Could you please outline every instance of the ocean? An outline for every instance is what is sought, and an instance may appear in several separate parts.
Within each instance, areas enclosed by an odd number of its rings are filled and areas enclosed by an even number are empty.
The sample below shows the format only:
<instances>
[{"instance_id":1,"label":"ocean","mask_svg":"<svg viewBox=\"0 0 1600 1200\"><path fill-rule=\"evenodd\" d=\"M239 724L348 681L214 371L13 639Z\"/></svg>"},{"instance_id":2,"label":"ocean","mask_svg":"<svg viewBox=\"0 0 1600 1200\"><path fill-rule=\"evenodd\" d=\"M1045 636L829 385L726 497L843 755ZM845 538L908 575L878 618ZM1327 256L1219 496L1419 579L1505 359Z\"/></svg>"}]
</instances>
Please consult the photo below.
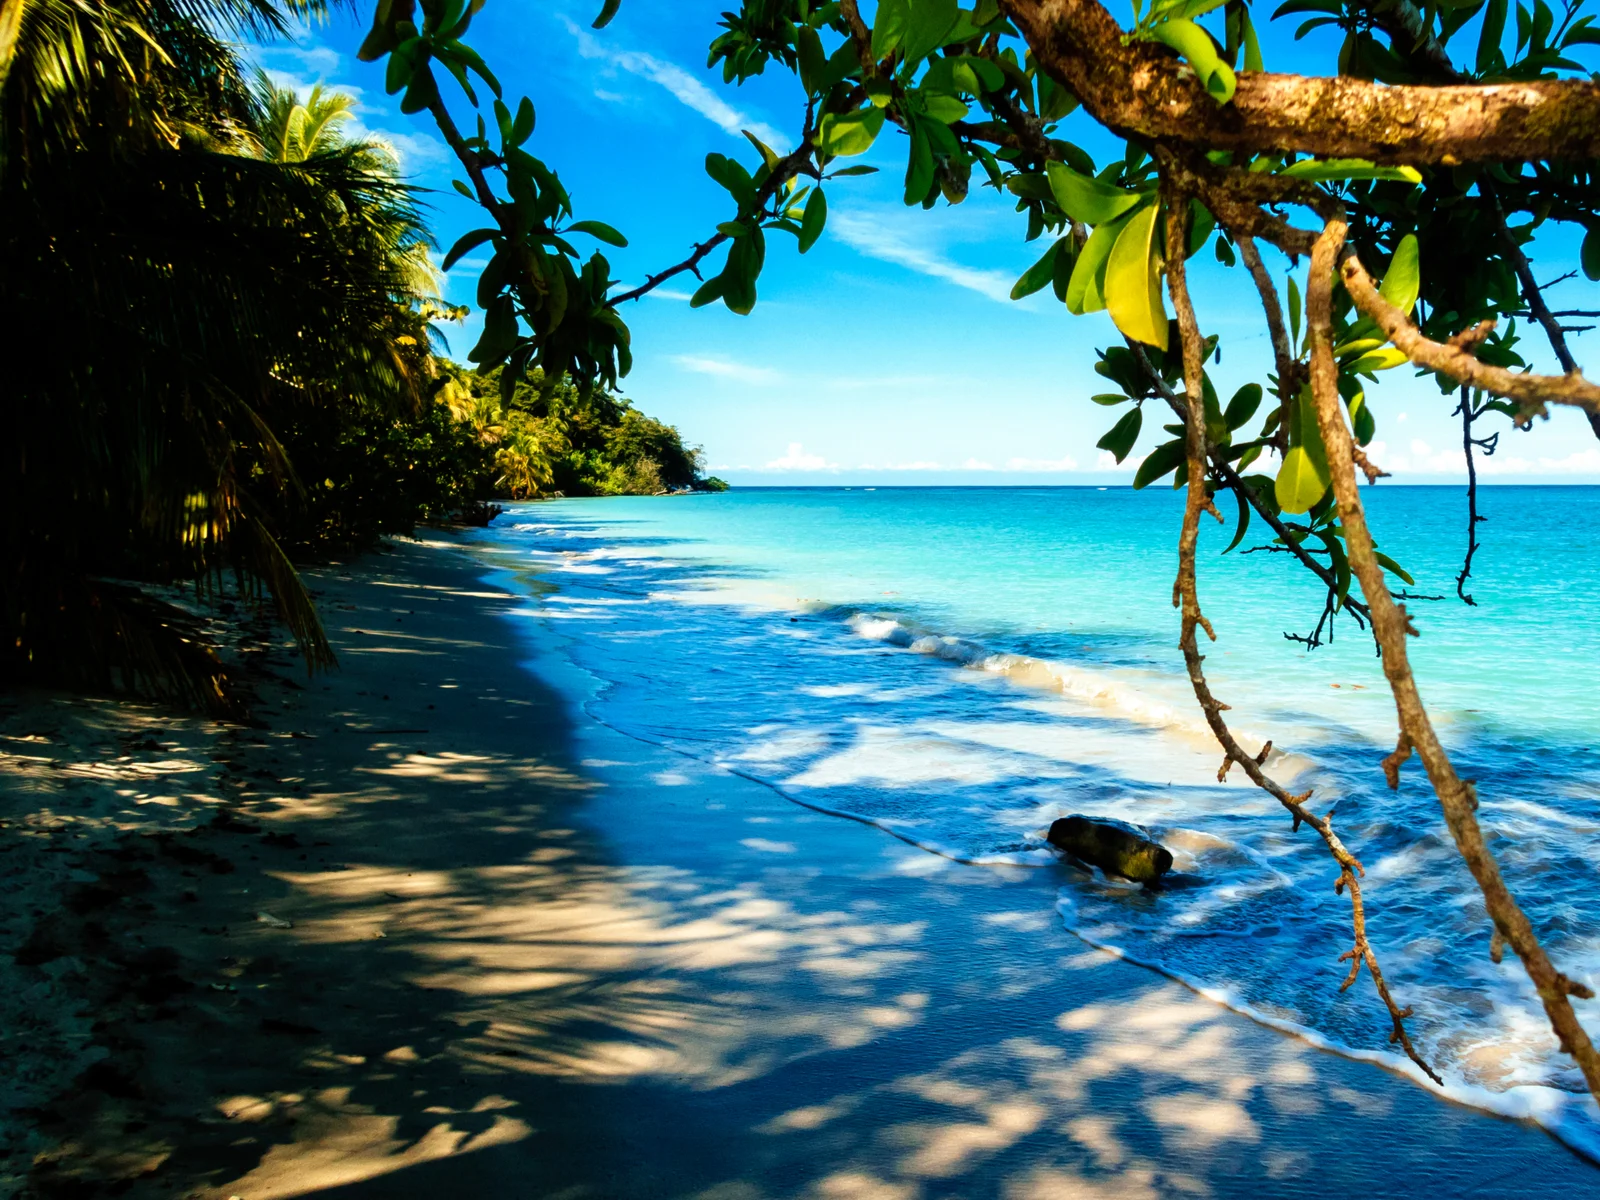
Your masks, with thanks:
<instances>
[{"instance_id":1,"label":"ocean","mask_svg":"<svg viewBox=\"0 0 1600 1200\"><path fill-rule=\"evenodd\" d=\"M1219 785L1220 756L1184 676L1172 590L1183 494L1164 488L886 488L740 489L716 495L565 500L514 505L478 537L516 566L507 579L597 686L572 700L618 730L763 783L799 804L869 823L922 849L966 862L1037 867L1041 898L1084 940L1176 978L1221 1003L1321 1045L1421 1077L1388 1043L1388 1020L1366 977L1341 994L1351 915L1326 848L1236 770ZM1268 773L1314 799L1364 866L1369 935L1418 1045L1455 1099L1535 1120L1600 1161L1600 1113L1555 1040L1516 957L1490 962L1490 924L1415 759L1391 793L1378 764L1395 739L1394 710L1370 636L1340 615L1331 642L1311 649L1285 635L1309 635L1322 611L1322 586L1253 525L1231 554L1229 528L1203 518L1199 595L1219 639L1204 649L1209 680L1245 744L1275 743ZM1423 695L1462 775L1477 782L1489 845L1559 968L1600 989L1600 488L1485 487L1469 607L1454 591L1467 536L1463 488L1378 486L1365 492L1376 538L1416 578L1412 654ZM1065 864L1043 839L1052 819L1072 812L1137 822L1175 853L1177 886L1147 891ZM1600 1034L1600 1002L1579 1005L1580 1018Z\"/></svg>"}]
</instances>

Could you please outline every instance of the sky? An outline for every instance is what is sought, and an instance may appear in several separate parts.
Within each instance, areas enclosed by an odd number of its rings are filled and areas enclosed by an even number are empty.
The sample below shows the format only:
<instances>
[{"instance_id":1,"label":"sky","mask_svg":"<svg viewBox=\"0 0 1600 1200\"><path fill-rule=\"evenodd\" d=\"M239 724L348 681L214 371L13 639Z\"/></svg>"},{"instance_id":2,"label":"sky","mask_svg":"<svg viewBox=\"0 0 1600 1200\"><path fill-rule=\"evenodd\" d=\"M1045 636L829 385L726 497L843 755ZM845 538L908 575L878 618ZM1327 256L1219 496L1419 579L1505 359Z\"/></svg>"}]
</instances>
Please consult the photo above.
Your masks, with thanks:
<instances>
[{"instance_id":1,"label":"sky","mask_svg":"<svg viewBox=\"0 0 1600 1200\"><path fill-rule=\"evenodd\" d=\"M686 302L698 281L685 274L625 308L636 364L620 389L644 412L676 426L689 444L703 446L708 470L736 485L1126 484L1143 453L1168 436L1150 419L1133 454L1119 466L1094 444L1120 413L1089 402L1108 382L1093 372L1095 349L1120 341L1105 313L1074 317L1047 290L1019 302L1009 300L1010 287L1046 246L1026 243L1024 219L991 189L974 186L966 203L924 211L901 203L905 143L889 129L860 161L883 168L879 174L829 182L827 231L804 257L788 235L771 231L756 309L742 318L718 304L693 311ZM614 277L628 286L679 260L733 214L727 194L703 172L708 152L756 161L743 129L783 152L793 145L804 112L800 84L778 64L738 88L704 65L725 0L627 0L606 30L589 29L600 0L489 0L465 39L489 60L512 107L527 94L539 117L529 149L558 171L580 218L604 220L629 236L627 249L605 249ZM373 5L358 0L359 17L343 12L287 41L251 48L255 60L279 81L302 89L319 82L357 97L359 126L394 145L408 179L418 186L442 248L482 222L480 210L450 188L461 173L428 116L407 117L384 91L382 67L354 57ZM1444 483L1465 478L1454 398L1402 367L1367 391L1379 428L1369 455L1400 483ZM1224 269L1206 251L1190 269L1202 330L1222 336L1223 362L1210 370L1224 398L1246 381L1265 381L1271 355L1256 296L1243 267ZM1479 470L1490 482L1600 482L1600 445L1580 413L1566 409L1527 433L1509 432ZM1337 47L1319 31L1296 44L1293 17L1262 32L1268 69L1325 74ZM1541 280L1576 268L1577 236L1565 230L1536 240L1531 253ZM1102 166L1121 150L1080 111L1056 134L1080 143ZM1600 308L1600 288L1580 275L1549 292L1553 308ZM449 273L445 298L470 306L483 257L468 254ZM463 324L443 326L452 356L464 361L481 328L476 311ZM1530 330L1520 347L1541 371L1557 370L1548 346ZM1600 361L1600 332L1571 340L1580 363ZM471 125L471 107L445 76L441 81L459 124ZM1263 246L1280 283L1290 264Z\"/></svg>"}]
</instances>

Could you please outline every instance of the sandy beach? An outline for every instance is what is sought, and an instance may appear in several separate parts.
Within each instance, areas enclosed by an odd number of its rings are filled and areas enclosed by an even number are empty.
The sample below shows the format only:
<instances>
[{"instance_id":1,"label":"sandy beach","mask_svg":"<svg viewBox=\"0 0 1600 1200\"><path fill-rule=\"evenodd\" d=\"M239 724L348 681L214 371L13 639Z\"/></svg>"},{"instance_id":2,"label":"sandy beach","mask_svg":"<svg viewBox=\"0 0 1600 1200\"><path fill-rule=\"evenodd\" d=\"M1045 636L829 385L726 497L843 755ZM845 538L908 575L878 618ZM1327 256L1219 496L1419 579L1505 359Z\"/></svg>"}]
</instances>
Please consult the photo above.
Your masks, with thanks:
<instances>
[{"instance_id":1,"label":"sandy beach","mask_svg":"<svg viewBox=\"0 0 1600 1200\"><path fill-rule=\"evenodd\" d=\"M1039 871L963 866L604 727L564 699L590 686L562 656L557 624L536 620L495 562L433 534L310 576L343 669L310 680L281 647L264 656L255 727L230 727L141 705L47 695L10 695L0 713L0 930L14 956L0 956L6 1119L0 1193L49 1197L698 1197L712 1200L1394 1195L1573 1196L1600 1187L1600 1171L1536 1127L1445 1102L1409 1081L1257 1025L1161 977L1093 949L1062 929Z\"/></svg>"}]
</instances>

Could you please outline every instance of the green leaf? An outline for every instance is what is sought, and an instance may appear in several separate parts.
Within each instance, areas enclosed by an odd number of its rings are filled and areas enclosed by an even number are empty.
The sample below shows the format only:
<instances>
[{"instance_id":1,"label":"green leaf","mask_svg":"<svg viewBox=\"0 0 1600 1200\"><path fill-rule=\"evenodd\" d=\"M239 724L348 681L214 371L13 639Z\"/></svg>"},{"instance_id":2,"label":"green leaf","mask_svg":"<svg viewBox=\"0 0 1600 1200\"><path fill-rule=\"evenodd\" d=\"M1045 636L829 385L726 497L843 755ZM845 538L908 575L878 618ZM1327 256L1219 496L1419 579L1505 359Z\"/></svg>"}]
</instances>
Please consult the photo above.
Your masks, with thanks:
<instances>
[{"instance_id":1,"label":"green leaf","mask_svg":"<svg viewBox=\"0 0 1600 1200\"><path fill-rule=\"evenodd\" d=\"M1394 560L1384 553L1375 551L1374 556L1376 561L1384 568L1397 576L1410 586L1415 586L1415 579Z\"/></svg>"},{"instance_id":2,"label":"green leaf","mask_svg":"<svg viewBox=\"0 0 1600 1200\"><path fill-rule=\"evenodd\" d=\"M1281 509L1288 513L1305 513L1322 498L1330 482L1330 477L1325 464L1320 467L1303 444L1289 448L1275 482L1275 495Z\"/></svg>"},{"instance_id":3,"label":"green leaf","mask_svg":"<svg viewBox=\"0 0 1600 1200\"><path fill-rule=\"evenodd\" d=\"M1248 7L1243 7L1241 11L1243 42L1243 59L1242 70L1252 72L1263 72L1265 68L1256 30L1250 17Z\"/></svg>"},{"instance_id":4,"label":"green leaf","mask_svg":"<svg viewBox=\"0 0 1600 1200\"><path fill-rule=\"evenodd\" d=\"M1068 285L1065 302L1070 312L1079 315L1104 309L1103 282L1108 258L1120 234L1130 219L1131 213L1096 227L1080 252Z\"/></svg>"},{"instance_id":5,"label":"green leaf","mask_svg":"<svg viewBox=\"0 0 1600 1200\"><path fill-rule=\"evenodd\" d=\"M1508 0L1489 0L1483 20L1476 57L1476 69L1479 75L1488 74L1505 66L1499 47L1503 38L1508 9Z\"/></svg>"},{"instance_id":6,"label":"green leaf","mask_svg":"<svg viewBox=\"0 0 1600 1200\"><path fill-rule=\"evenodd\" d=\"M385 73L385 89L388 94L393 94L408 86L424 51L424 44L420 38L412 37L401 42L390 54Z\"/></svg>"},{"instance_id":7,"label":"green leaf","mask_svg":"<svg viewBox=\"0 0 1600 1200\"><path fill-rule=\"evenodd\" d=\"M1580 257L1582 268L1586 277L1593 281L1600 281L1600 226L1590 227L1582 242Z\"/></svg>"},{"instance_id":8,"label":"green leaf","mask_svg":"<svg viewBox=\"0 0 1600 1200\"><path fill-rule=\"evenodd\" d=\"M471 200L476 200L475 194L469 186L465 182L452 179L452 186L462 195Z\"/></svg>"},{"instance_id":9,"label":"green leaf","mask_svg":"<svg viewBox=\"0 0 1600 1200\"><path fill-rule=\"evenodd\" d=\"M1302 300L1300 290L1296 278L1291 275L1288 279L1287 287L1289 316L1292 346L1299 346L1302 309Z\"/></svg>"},{"instance_id":10,"label":"green leaf","mask_svg":"<svg viewBox=\"0 0 1600 1200\"><path fill-rule=\"evenodd\" d=\"M1232 99L1237 83L1235 73L1222 59L1210 34L1192 21L1180 18L1166 21L1147 30L1148 38L1162 43L1177 51L1183 57L1212 98L1220 104L1225 104Z\"/></svg>"},{"instance_id":11,"label":"green leaf","mask_svg":"<svg viewBox=\"0 0 1600 1200\"><path fill-rule=\"evenodd\" d=\"M1018 300L1039 291L1052 282L1055 272L1057 257L1062 245L1068 239L1064 237L1055 242L1018 280L1011 291L1010 296L1011 300Z\"/></svg>"},{"instance_id":12,"label":"green leaf","mask_svg":"<svg viewBox=\"0 0 1600 1200\"><path fill-rule=\"evenodd\" d=\"M1405 354L1396 348L1390 347L1368 353L1342 369L1353 374L1368 373L1391 369L1406 364L1409 360Z\"/></svg>"},{"instance_id":13,"label":"green leaf","mask_svg":"<svg viewBox=\"0 0 1600 1200\"><path fill-rule=\"evenodd\" d=\"M510 145L520 146L527 141L534 131L536 118L534 106L529 98L523 97L519 104L515 120L511 129Z\"/></svg>"},{"instance_id":14,"label":"green leaf","mask_svg":"<svg viewBox=\"0 0 1600 1200\"><path fill-rule=\"evenodd\" d=\"M722 297L724 282L720 274L705 281L695 292L691 298L690 303L691 308L697 308L706 306Z\"/></svg>"},{"instance_id":15,"label":"green leaf","mask_svg":"<svg viewBox=\"0 0 1600 1200\"><path fill-rule=\"evenodd\" d=\"M1097 447L1112 453L1119 464L1127 457L1139 435L1142 424L1142 407L1136 406L1122 416L1116 423L1097 443Z\"/></svg>"},{"instance_id":16,"label":"green leaf","mask_svg":"<svg viewBox=\"0 0 1600 1200\"><path fill-rule=\"evenodd\" d=\"M830 114L824 117L818 134L819 146L825 154L836 157L858 155L869 150L884 124L885 113L875 106L847 114Z\"/></svg>"},{"instance_id":17,"label":"green leaf","mask_svg":"<svg viewBox=\"0 0 1600 1200\"><path fill-rule=\"evenodd\" d=\"M1420 275L1418 241L1415 235L1407 234L1399 243L1380 287L1380 296L1409 316L1417 300L1420 289Z\"/></svg>"},{"instance_id":18,"label":"green leaf","mask_svg":"<svg viewBox=\"0 0 1600 1200\"><path fill-rule=\"evenodd\" d=\"M1099 405L1108 406L1124 403L1129 401L1132 397L1117 393L1104 393L1094 395L1090 397L1093 402Z\"/></svg>"},{"instance_id":19,"label":"green leaf","mask_svg":"<svg viewBox=\"0 0 1600 1200\"><path fill-rule=\"evenodd\" d=\"M441 265L442 270L449 271L456 262L468 252L492 238L500 236L501 232L498 228L479 228L466 233L454 243L443 259Z\"/></svg>"},{"instance_id":20,"label":"green leaf","mask_svg":"<svg viewBox=\"0 0 1600 1200\"><path fill-rule=\"evenodd\" d=\"M1141 463L1135 474L1132 486L1136 489L1141 489L1158 480L1185 462L1186 458L1185 442L1181 439L1176 439L1156 447Z\"/></svg>"},{"instance_id":21,"label":"green leaf","mask_svg":"<svg viewBox=\"0 0 1600 1200\"><path fill-rule=\"evenodd\" d=\"M1050 161L1046 167L1049 189L1056 202L1071 219L1092 227L1115 219L1147 199L1147 194L1116 187L1080 173L1061 163Z\"/></svg>"},{"instance_id":22,"label":"green leaf","mask_svg":"<svg viewBox=\"0 0 1600 1200\"><path fill-rule=\"evenodd\" d=\"M905 0L909 12L900 48L906 62L913 62L929 55L939 47L955 25L959 14L958 0Z\"/></svg>"},{"instance_id":23,"label":"green leaf","mask_svg":"<svg viewBox=\"0 0 1600 1200\"><path fill-rule=\"evenodd\" d=\"M568 232L583 233L590 235L607 244L620 248L628 246L627 239L616 229L605 223L593 220L582 220L574 223L568 227Z\"/></svg>"},{"instance_id":24,"label":"green leaf","mask_svg":"<svg viewBox=\"0 0 1600 1200\"><path fill-rule=\"evenodd\" d=\"M1160 260L1156 245L1162 207L1157 203L1150 203L1136 212L1118 237L1107 261L1104 290L1108 311L1120 331L1129 337L1164 350L1168 343L1168 321L1162 298Z\"/></svg>"},{"instance_id":25,"label":"green leaf","mask_svg":"<svg viewBox=\"0 0 1600 1200\"><path fill-rule=\"evenodd\" d=\"M824 89L828 60L817 30L801 25L796 38L799 77L808 96L819 95Z\"/></svg>"},{"instance_id":26,"label":"green leaf","mask_svg":"<svg viewBox=\"0 0 1600 1200\"><path fill-rule=\"evenodd\" d=\"M1364 392L1358 391L1350 400L1348 406L1351 414L1353 431L1358 444L1364 446L1370 443L1376 432L1375 419L1365 399Z\"/></svg>"},{"instance_id":27,"label":"green leaf","mask_svg":"<svg viewBox=\"0 0 1600 1200\"><path fill-rule=\"evenodd\" d=\"M1414 184L1421 183L1421 173L1411 166L1380 166L1363 159L1346 158L1322 160L1311 159L1301 160L1276 173L1282 176L1314 182L1357 180L1384 180L1408 182Z\"/></svg>"},{"instance_id":28,"label":"green leaf","mask_svg":"<svg viewBox=\"0 0 1600 1200\"><path fill-rule=\"evenodd\" d=\"M509 354L518 337L518 327L513 300L509 295L499 295L486 307L484 330L480 339L468 356L471 361L486 369L498 364Z\"/></svg>"},{"instance_id":29,"label":"green leaf","mask_svg":"<svg viewBox=\"0 0 1600 1200\"><path fill-rule=\"evenodd\" d=\"M1209 239L1216 226L1215 216L1198 200L1190 200L1190 229L1187 253L1192 256L1200 251Z\"/></svg>"},{"instance_id":30,"label":"green leaf","mask_svg":"<svg viewBox=\"0 0 1600 1200\"><path fill-rule=\"evenodd\" d=\"M613 19L620 7L621 0L604 0L601 11L592 24L592 28L598 29L603 28Z\"/></svg>"},{"instance_id":31,"label":"green leaf","mask_svg":"<svg viewBox=\"0 0 1600 1200\"><path fill-rule=\"evenodd\" d=\"M879 0L872 31L871 52L874 59L880 61L897 51L905 37L910 18L910 0Z\"/></svg>"},{"instance_id":32,"label":"green leaf","mask_svg":"<svg viewBox=\"0 0 1600 1200\"><path fill-rule=\"evenodd\" d=\"M773 150L748 130L741 130L742 135L748 140L761 156L765 165L771 170L780 160L780 156Z\"/></svg>"},{"instance_id":33,"label":"green leaf","mask_svg":"<svg viewBox=\"0 0 1600 1200\"><path fill-rule=\"evenodd\" d=\"M741 210L748 208L754 203L756 189L750 176L743 166L722 154L713 152L706 155L705 168L708 176L727 190Z\"/></svg>"},{"instance_id":34,"label":"green leaf","mask_svg":"<svg viewBox=\"0 0 1600 1200\"><path fill-rule=\"evenodd\" d=\"M921 204L929 192L934 180L935 164L924 122L914 118L910 119L910 143L903 201L908 205Z\"/></svg>"},{"instance_id":35,"label":"green leaf","mask_svg":"<svg viewBox=\"0 0 1600 1200\"><path fill-rule=\"evenodd\" d=\"M1249 383L1240 388L1230 400L1223 415L1224 424L1230 432L1238 430L1250 420L1258 409L1263 397L1263 390L1259 384Z\"/></svg>"},{"instance_id":36,"label":"green leaf","mask_svg":"<svg viewBox=\"0 0 1600 1200\"><path fill-rule=\"evenodd\" d=\"M1243 487L1236 487L1234 490L1239 510L1237 527L1234 535L1228 546L1221 552L1225 554L1236 548L1243 539L1249 526L1251 515L1251 509Z\"/></svg>"},{"instance_id":37,"label":"green leaf","mask_svg":"<svg viewBox=\"0 0 1600 1200\"><path fill-rule=\"evenodd\" d=\"M880 168L862 164L857 164L829 172L829 178L838 177L857 176L877 173Z\"/></svg>"},{"instance_id":38,"label":"green leaf","mask_svg":"<svg viewBox=\"0 0 1600 1200\"><path fill-rule=\"evenodd\" d=\"M485 83L497 97L503 93L500 83L477 52L462 42L457 40L444 43L440 48L441 52L448 52L453 55L481 77Z\"/></svg>"},{"instance_id":39,"label":"green leaf","mask_svg":"<svg viewBox=\"0 0 1600 1200\"><path fill-rule=\"evenodd\" d=\"M932 94L925 97L925 107L929 116L947 125L963 120L968 116L968 106L954 97L937 94Z\"/></svg>"},{"instance_id":40,"label":"green leaf","mask_svg":"<svg viewBox=\"0 0 1600 1200\"><path fill-rule=\"evenodd\" d=\"M802 254L808 251L815 243L823 232L826 222L827 206L824 194L818 187L808 198L802 218L799 239L799 250Z\"/></svg>"}]
</instances>

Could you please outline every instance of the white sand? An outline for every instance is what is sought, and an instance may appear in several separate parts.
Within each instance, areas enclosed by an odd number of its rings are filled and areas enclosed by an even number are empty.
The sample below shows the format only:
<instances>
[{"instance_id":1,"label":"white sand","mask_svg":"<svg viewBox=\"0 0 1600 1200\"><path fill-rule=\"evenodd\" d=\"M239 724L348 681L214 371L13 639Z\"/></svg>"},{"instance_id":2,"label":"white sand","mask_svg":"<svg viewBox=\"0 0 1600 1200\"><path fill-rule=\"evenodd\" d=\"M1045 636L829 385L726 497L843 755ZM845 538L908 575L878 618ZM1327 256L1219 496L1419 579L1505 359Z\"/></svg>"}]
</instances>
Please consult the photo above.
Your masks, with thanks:
<instances>
[{"instance_id":1,"label":"white sand","mask_svg":"<svg viewBox=\"0 0 1600 1200\"><path fill-rule=\"evenodd\" d=\"M60 826L70 762L107 761L117 728L157 721L184 753L133 752L117 778L74 784L73 812L98 813L102 832L50 839L109 844L116 827L202 823L225 798L286 847L253 833L208 829L182 842L235 865L228 875L152 853L149 889L95 911L110 947L171 947L190 990L150 1001L150 967L115 972L92 947L71 968L18 967L0 983L88 996L87 1017L40 1025L51 1054L5 1051L40 1074L35 1097L105 1054L142 1096L86 1088L53 1102L31 1148L58 1143L39 1181L123 1176L129 1197L701 1197L705 1200L1364 1195L1574 1196L1596 1191L1600 1173L1536 1128L1449 1104L1380 1069L1346 1061L1246 1021L1165 980L1091 950L1061 929L1042 873L963 867L615 733L567 709L535 672L581 688L554 639L460 551L408 544L315 579L344 670L303 690L265 691L273 729L252 736L119 705L76 708L42 698L0 720L5 735L61 714L52 742L5 742L4 832ZM29 867L5 904L62 890L36 880L47 858L92 880L107 864L78 847L46 855L35 832ZM195 768L131 782L141 755ZM7 913L13 945L30 921ZM64 718L88 711L99 733Z\"/></svg>"}]
</instances>

